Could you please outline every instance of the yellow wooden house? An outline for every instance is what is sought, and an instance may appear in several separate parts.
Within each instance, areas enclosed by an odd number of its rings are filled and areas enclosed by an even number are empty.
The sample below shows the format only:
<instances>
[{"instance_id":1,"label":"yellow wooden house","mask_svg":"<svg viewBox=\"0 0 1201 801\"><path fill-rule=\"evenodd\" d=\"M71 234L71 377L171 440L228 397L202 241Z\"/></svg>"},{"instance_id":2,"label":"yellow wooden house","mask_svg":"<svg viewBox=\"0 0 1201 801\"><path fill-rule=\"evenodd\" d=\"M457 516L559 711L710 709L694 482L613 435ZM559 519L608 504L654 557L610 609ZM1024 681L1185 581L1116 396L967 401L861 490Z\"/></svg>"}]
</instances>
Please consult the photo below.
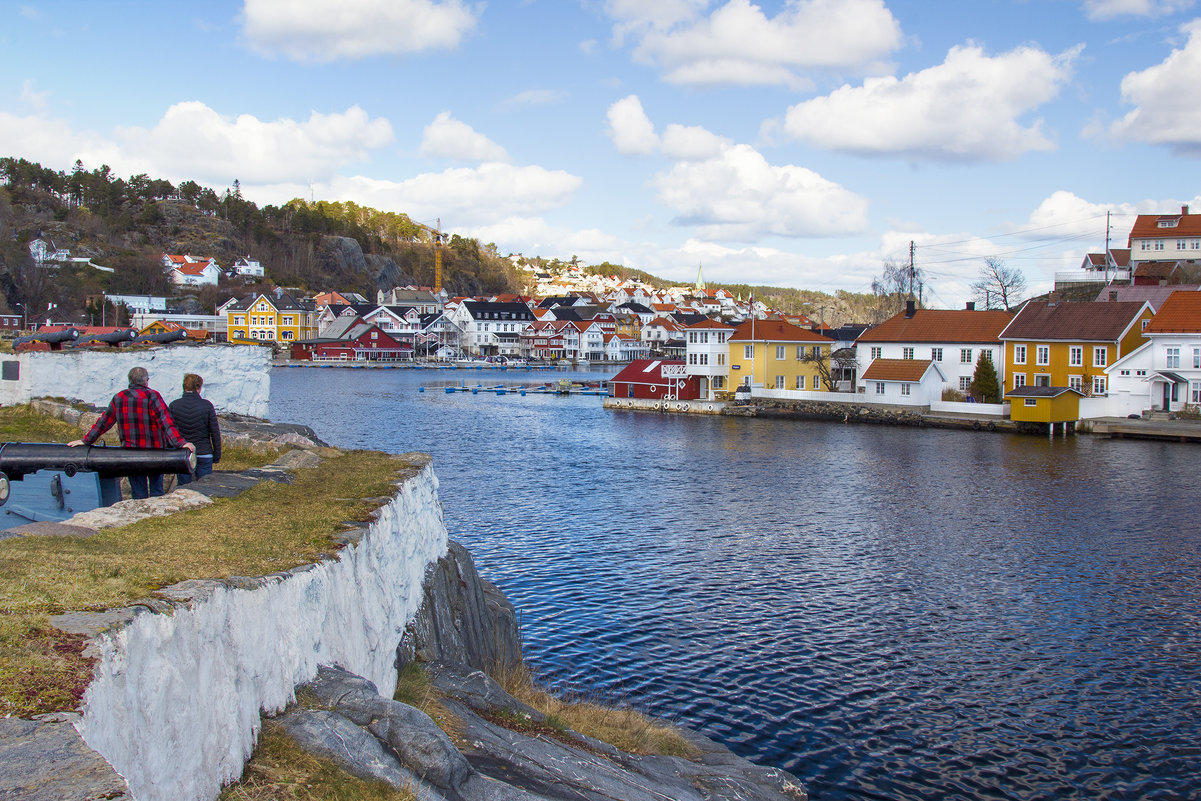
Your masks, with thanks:
<instances>
[{"instance_id":1,"label":"yellow wooden house","mask_svg":"<svg viewBox=\"0 0 1201 801\"><path fill-rule=\"evenodd\" d=\"M315 338L317 334L316 313L313 304L296 300L286 293L276 292L247 296L224 307L228 329L229 342L270 342L289 345L297 341Z\"/></svg>"},{"instance_id":2,"label":"yellow wooden house","mask_svg":"<svg viewBox=\"0 0 1201 801\"><path fill-rule=\"evenodd\" d=\"M1074 422L1079 419L1080 392L1066 387L1027 385L1019 388L1008 390L1005 397L1010 403L1010 419L1016 422L1051 424Z\"/></svg>"},{"instance_id":3,"label":"yellow wooden house","mask_svg":"<svg viewBox=\"0 0 1201 801\"><path fill-rule=\"evenodd\" d=\"M829 387L823 376L830 376L830 357L835 341L809 330L778 319L746 321L738 325L733 334L727 341L729 345L729 384L733 387L744 385L780 390L828 391Z\"/></svg>"},{"instance_id":4,"label":"yellow wooden house","mask_svg":"<svg viewBox=\"0 0 1201 801\"><path fill-rule=\"evenodd\" d=\"M1069 388L1085 396L1105 396L1108 391L1107 367L1145 343L1144 331L1154 314L1147 302L1061 302L1050 300L1027 302L999 336L1004 346L1006 392L1026 386Z\"/></svg>"}]
</instances>

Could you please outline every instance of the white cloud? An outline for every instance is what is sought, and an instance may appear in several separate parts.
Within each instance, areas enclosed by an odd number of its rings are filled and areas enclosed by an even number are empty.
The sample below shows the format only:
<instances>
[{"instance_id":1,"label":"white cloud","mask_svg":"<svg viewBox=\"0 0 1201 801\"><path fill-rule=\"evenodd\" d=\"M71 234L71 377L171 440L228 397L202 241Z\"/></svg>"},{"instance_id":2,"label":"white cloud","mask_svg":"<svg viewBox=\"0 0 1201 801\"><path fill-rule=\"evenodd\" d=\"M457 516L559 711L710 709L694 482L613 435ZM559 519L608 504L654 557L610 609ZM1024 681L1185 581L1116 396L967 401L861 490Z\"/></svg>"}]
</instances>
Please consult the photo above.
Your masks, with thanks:
<instances>
[{"instance_id":1,"label":"white cloud","mask_svg":"<svg viewBox=\"0 0 1201 801\"><path fill-rule=\"evenodd\" d=\"M505 149L468 125L451 117L449 112L443 111L424 129L423 138L420 148L421 155L465 161L484 162L507 162L511 160Z\"/></svg>"},{"instance_id":2,"label":"white cloud","mask_svg":"<svg viewBox=\"0 0 1201 801\"><path fill-rule=\"evenodd\" d=\"M116 168L123 163L121 154L111 140L91 132L77 132L65 121L38 115L20 116L0 111L0 152L38 162L47 167L62 169L81 158L90 169L105 163Z\"/></svg>"},{"instance_id":3,"label":"white cloud","mask_svg":"<svg viewBox=\"0 0 1201 801\"><path fill-rule=\"evenodd\" d=\"M626 155L646 155L654 152L659 144L658 137L637 96L630 95L612 104L606 114L608 135L619 153Z\"/></svg>"},{"instance_id":4,"label":"white cloud","mask_svg":"<svg viewBox=\"0 0 1201 801\"><path fill-rule=\"evenodd\" d=\"M476 26L478 12L464 5L463 0L342 0L332 3L321 0L245 0L242 16L243 30L250 43L259 51L270 54L280 53L293 60L319 62L453 48Z\"/></svg>"},{"instance_id":5,"label":"white cloud","mask_svg":"<svg viewBox=\"0 0 1201 801\"><path fill-rule=\"evenodd\" d=\"M988 58L977 45L953 47L942 64L898 78L892 76L867 79L860 88L846 85L828 95L795 105L786 113L785 130L796 139L828 149L864 155L904 155L912 158L952 160L1008 160L1030 150L1052 150L1054 145L1043 132L1040 120L1024 126L1018 118L1053 99L1072 75L1072 64L1081 47L1054 56L1032 47L1021 47L1003 55Z\"/></svg>"},{"instance_id":6,"label":"white cloud","mask_svg":"<svg viewBox=\"0 0 1201 801\"><path fill-rule=\"evenodd\" d=\"M731 140L716 135L701 126L684 126L677 124L668 124L662 138L662 151L664 155L677 160L699 160L717 157L724 150L734 144Z\"/></svg>"},{"instance_id":7,"label":"white cloud","mask_svg":"<svg viewBox=\"0 0 1201 801\"><path fill-rule=\"evenodd\" d=\"M1201 156L1201 103L1198 99L1197 77L1201 72L1201 19L1180 27L1189 37L1184 47L1173 51L1164 61L1143 71L1128 73L1121 82L1122 100L1136 107L1111 126L1110 133L1120 139L1167 145L1180 155Z\"/></svg>"},{"instance_id":8,"label":"white cloud","mask_svg":"<svg viewBox=\"0 0 1201 801\"><path fill-rule=\"evenodd\" d=\"M384 210L403 211L415 219L431 219L435 217L454 221L454 228L487 225L499 219L535 215L568 203L583 182L579 177L560 170L550 170L537 166L516 166L498 163L487 163L475 168L456 168L437 173L427 173L399 182L381 180L360 176L336 178L329 182L327 194L335 199L350 200Z\"/></svg>"},{"instance_id":9,"label":"white cloud","mask_svg":"<svg viewBox=\"0 0 1201 801\"><path fill-rule=\"evenodd\" d=\"M811 85L803 73L815 69L851 69L857 71L876 71L879 60L901 45L901 27L882 0L788 0L780 13L770 18L749 0L730 0L707 17L698 17L705 3L639 3L610 1L607 10L616 21L615 37L619 42L629 35L639 38L634 57L639 61L660 66L667 82L689 84L784 85L797 88Z\"/></svg>"},{"instance_id":10,"label":"white cloud","mask_svg":"<svg viewBox=\"0 0 1201 801\"><path fill-rule=\"evenodd\" d=\"M122 151L147 163L149 173L171 177L184 177L223 186L238 178L243 184L270 183L307 179L326 180L348 163L365 160L371 152L393 142L393 129L386 119L371 117L357 105L335 114L312 113L306 122L284 118L267 122L250 115L224 116L200 102L190 101L172 105L152 129L132 128L118 129L116 137Z\"/></svg>"},{"instance_id":11,"label":"white cloud","mask_svg":"<svg viewBox=\"0 0 1201 801\"><path fill-rule=\"evenodd\" d=\"M677 211L676 225L696 226L698 236L719 241L753 241L765 236L830 236L861 231L866 227L867 200L805 168L793 165L773 166L755 149L747 145L735 145L724 150L718 157L702 161L678 162L669 172L656 176L652 181L660 201Z\"/></svg>"},{"instance_id":12,"label":"white cloud","mask_svg":"<svg viewBox=\"0 0 1201 801\"><path fill-rule=\"evenodd\" d=\"M1188 199L1150 199L1137 202L1105 203L1094 203L1081 198L1069 191L1059 190L1044 199L1031 214L1026 226L1028 238L1043 238L1051 236L1080 237L1092 237L1084 246L1102 252L1105 235L1105 216L1109 211L1112 229L1110 247L1125 247L1130 228L1137 214L1157 214L1178 211L1182 205L1189 205L1195 209L1201 208L1201 195Z\"/></svg>"},{"instance_id":13,"label":"white cloud","mask_svg":"<svg viewBox=\"0 0 1201 801\"><path fill-rule=\"evenodd\" d=\"M1084 6L1087 16L1094 20L1106 20L1121 16L1135 16L1152 17L1175 13L1194 6L1194 0L1084 0Z\"/></svg>"}]
</instances>

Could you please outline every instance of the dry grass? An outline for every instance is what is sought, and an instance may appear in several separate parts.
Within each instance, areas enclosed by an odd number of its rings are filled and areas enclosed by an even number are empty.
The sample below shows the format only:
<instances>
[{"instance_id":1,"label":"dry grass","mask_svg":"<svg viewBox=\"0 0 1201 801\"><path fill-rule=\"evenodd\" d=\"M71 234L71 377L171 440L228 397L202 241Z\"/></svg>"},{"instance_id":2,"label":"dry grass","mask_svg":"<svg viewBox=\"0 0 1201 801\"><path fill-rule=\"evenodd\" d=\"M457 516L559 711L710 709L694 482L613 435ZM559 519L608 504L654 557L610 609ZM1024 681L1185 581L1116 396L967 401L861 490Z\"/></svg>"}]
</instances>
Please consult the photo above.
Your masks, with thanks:
<instances>
[{"instance_id":1,"label":"dry grass","mask_svg":"<svg viewBox=\"0 0 1201 801\"><path fill-rule=\"evenodd\" d=\"M0 442L66 442L76 439L79 435L79 430L73 425L62 420L34 411L29 404L0 408Z\"/></svg>"},{"instance_id":2,"label":"dry grass","mask_svg":"<svg viewBox=\"0 0 1201 801\"><path fill-rule=\"evenodd\" d=\"M414 801L415 796L410 790L397 790L383 781L368 781L352 776L332 761L307 753L276 725L269 721L264 726L255 752L247 763L241 780L225 788L219 797L219 801Z\"/></svg>"},{"instance_id":3,"label":"dry grass","mask_svg":"<svg viewBox=\"0 0 1201 801\"><path fill-rule=\"evenodd\" d=\"M432 686L423 667L415 661L410 661L400 670L393 699L423 711L432 718L435 722L461 750L467 745L462 734L462 727L458 717L451 713L441 702L442 695Z\"/></svg>"},{"instance_id":4,"label":"dry grass","mask_svg":"<svg viewBox=\"0 0 1201 801\"><path fill-rule=\"evenodd\" d=\"M262 445L250 446L223 444L222 449L221 460L213 469L217 471L236 472L252 468L259 468L272 463L287 451L295 449L291 446Z\"/></svg>"},{"instance_id":5,"label":"dry grass","mask_svg":"<svg viewBox=\"0 0 1201 801\"><path fill-rule=\"evenodd\" d=\"M73 708L79 688L85 684L91 668L74 652L76 640L49 627L48 616L71 610L100 610L124 606L162 587L190 578L221 578L267 574L314 561L337 548L332 535L344 529L344 521L366 521L378 503L367 499L392 495L404 463L384 453L354 452L328 459L316 468L297 471L293 485L264 482L233 499L217 499L212 505L166 517L153 518L88 537L26 537L0 541L0 715L28 715Z\"/></svg>"},{"instance_id":6,"label":"dry grass","mask_svg":"<svg viewBox=\"0 0 1201 801\"><path fill-rule=\"evenodd\" d=\"M643 755L656 754L689 758L696 756L695 748L685 740L674 727L652 719L629 707L614 708L578 699L561 699L537 687L532 674L524 663L514 668L495 672L498 681L508 693L547 716L546 725L553 729L568 729L610 744L625 752Z\"/></svg>"}]
</instances>

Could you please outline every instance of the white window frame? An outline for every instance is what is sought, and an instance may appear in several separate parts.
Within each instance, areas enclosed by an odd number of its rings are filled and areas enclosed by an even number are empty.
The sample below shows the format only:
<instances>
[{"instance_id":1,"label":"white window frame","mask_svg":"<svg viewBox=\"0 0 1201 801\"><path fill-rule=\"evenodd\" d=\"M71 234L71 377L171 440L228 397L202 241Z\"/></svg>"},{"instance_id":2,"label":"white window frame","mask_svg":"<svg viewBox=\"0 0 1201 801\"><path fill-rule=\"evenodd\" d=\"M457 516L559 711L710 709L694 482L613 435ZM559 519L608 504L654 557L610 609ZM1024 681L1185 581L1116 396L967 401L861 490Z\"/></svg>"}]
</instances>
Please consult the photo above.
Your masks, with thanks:
<instances>
[{"instance_id":1,"label":"white window frame","mask_svg":"<svg viewBox=\"0 0 1201 801\"><path fill-rule=\"evenodd\" d=\"M1014 345L1014 364L1018 364L1022 365L1026 364L1027 354L1027 345Z\"/></svg>"},{"instance_id":2,"label":"white window frame","mask_svg":"<svg viewBox=\"0 0 1201 801\"><path fill-rule=\"evenodd\" d=\"M882 347L877 346L873 346L870 350L870 359L873 360L878 359L882 357Z\"/></svg>"},{"instance_id":3,"label":"white window frame","mask_svg":"<svg viewBox=\"0 0 1201 801\"><path fill-rule=\"evenodd\" d=\"M1012 376L1013 380L1013 388L1016 389L1026 386L1026 374L1022 373L1016 373Z\"/></svg>"},{"instance_id":4,"label":"white window frame","mask_svg":"<svg viewBox=\"0 0 1201 801\"><path fill-rule=\"evenodd\" d=\"M1036 365L1044 366L1049 364L1049 354L1050 350L1049 346L1043 345L1038 345L1036 348Z\"/></svg>"},{"instance_id":5,"label":"white window frame","mask_svg":"<svg viewBox=\"0 0 1201 801\"><path fill-rule=\"evenodd\" d=\"M885 394L886 390L886 386L884 382L875 382L876 392L877 395L881 395Z\"/></svg>"},{"instance_id":6,"label":"white window frame","mask_svg":"<svg viewBox=\"0 0 1201 801\"><path fill-rule=\"evenodd\" d=\"M1074 367L1083 366L1083 346L1069 346L1069 365Z\"/></svg>"},{"instance_id":7,"label":"white window frame","mask_svg":"<svg viewBox=\"0 0 1201 801\"><path fill-rule=\"evenodd\" d=\"M786 346L778 345L776 348L776 360L781 361L785 359Z\"/></svg>"},{"instance_id":8,"label":"white window frame","mask_svg":"<svg viewBox=\"0 0 1201 801\"><path fill-rule=\"evenodd\" d=\"M902 359L909 360L913 360L915 355L915 349L912 347L902 347Z\"/></svg>"},{"instance_id":9,"label":"white window frame","mask_svg":"<svg viewBox=\"0 0 1201 801\"><path fill-rule=\"evenodd\" d=\"M744 359L754 359L754 344L748 344L744 346Z\"/></svg>"},{"instance_id":10,"label":"white window frame","mask_svg":"<svg viewBox=\"0 0 1201 801\"><path fill-rule=\"evenodd\" d=\"M1108 366L1108 348L1105 346L1094 346L1093 353L1093 365L1096 367L1104 367Z\"/></svg>"},{"instance_id":11,"label":"white window frame","mask_svg":"<svg viewBox=\"0 0 1201 801\"><path fill-rule=\"evenodd\" d=\"M969 348L962 348L960 356L960 364L972 364L973 362L972 356L974 352Z\"/></svg>"},{"instance_id":12,"label":"white window frame","mask_svg":"<svg viewBox=\"0 0 1201 801\"><path fill-rule=\"evenodd\" d=\"M1103 376L1093 376L1093 382L1092 395L1107 395L1107 379Z\"/></svg>"},{"instance_id":13,"label":"white window frame","mask_svg":"<svg viewBox=\"0 0 1201 801\"><path fill-rule=\"evenodd\" d=\"M941 362L943 358L943 348L939 347L935 347L931 349L931 360L935 362Z\"/></svg>"},{"instance_id":14,"label":"white window frame","mask_svg":"<svg viewBox=\"0 0 1201 801\"><path fill-rule=\"evenodd\" d=\"M900 394L903 396L911 396L911 383L902 383L901 385Z\"/></svg>"},{"instance_id":15,"label":"white window frame","mask_svg":"<svg viewBox=\"0 0 1201 801\"><path fill-rule=\"evenodd\" d=\"M796 378L796 389L802 391L806 389L805 384L805 375L798 375Z\"/></svg>"}]
</instances>

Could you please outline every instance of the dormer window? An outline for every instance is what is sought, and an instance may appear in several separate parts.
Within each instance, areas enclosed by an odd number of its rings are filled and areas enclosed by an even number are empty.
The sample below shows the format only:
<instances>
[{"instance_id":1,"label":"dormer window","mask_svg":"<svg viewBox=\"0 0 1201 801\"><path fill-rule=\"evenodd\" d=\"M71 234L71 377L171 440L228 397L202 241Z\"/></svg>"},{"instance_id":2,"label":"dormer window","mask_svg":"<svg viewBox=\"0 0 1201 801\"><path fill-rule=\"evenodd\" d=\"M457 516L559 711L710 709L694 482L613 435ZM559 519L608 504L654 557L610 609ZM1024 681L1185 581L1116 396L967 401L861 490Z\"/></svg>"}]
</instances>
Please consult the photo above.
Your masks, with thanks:
<instances>
[{"instance_id":1,"label":"dormer window","mask_svg":"<svg viewBox=\"0 0 1201 801\"><path fill-rule=\"evenodd\" d=\"M1158 220L1158 228L1174 228L1178 226L1180 219L1181 218L1175 217Z\"/></svg>"}]
</instances>

